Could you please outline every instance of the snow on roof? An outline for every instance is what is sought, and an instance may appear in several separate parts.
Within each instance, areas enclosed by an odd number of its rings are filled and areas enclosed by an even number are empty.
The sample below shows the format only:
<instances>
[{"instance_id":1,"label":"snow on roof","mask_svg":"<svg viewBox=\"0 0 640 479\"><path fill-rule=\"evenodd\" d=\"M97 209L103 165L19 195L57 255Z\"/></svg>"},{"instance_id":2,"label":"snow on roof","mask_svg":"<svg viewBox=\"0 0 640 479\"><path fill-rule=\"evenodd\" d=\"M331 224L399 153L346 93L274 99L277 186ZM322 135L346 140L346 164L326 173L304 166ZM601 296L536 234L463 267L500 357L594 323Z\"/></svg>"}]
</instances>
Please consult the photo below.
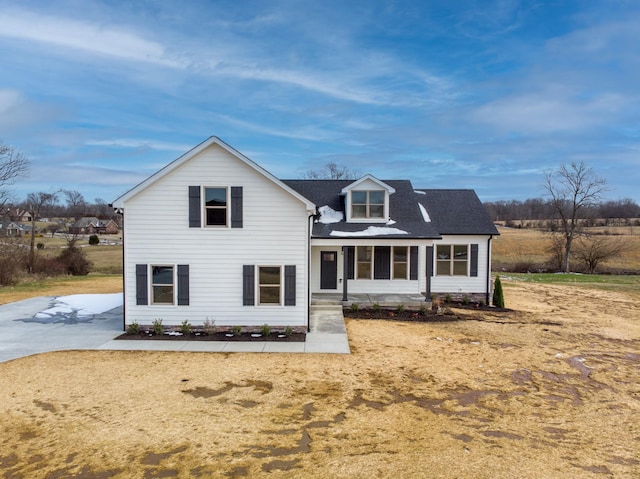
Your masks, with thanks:
<instances>
[{"instance_id":1,"label":"snow on roof","mask_svg":"<svg viewBox=\"0 0 640 479\"><path fill-rule=\"evenodd\" d=\"M421 204L419 204L420 211L425 222L431 222L430 216L429 215L425 207Z\"/></svg>"},{"instance_id":2,"label":"snow on roof","mask_svg":"<svg viewBox=\"0 0 640 479\"><path fill-rule=\"evenodd\" d=\"M332 236L345 237L368 237L372 236L395 235L404 235L408 234L407 232L396 228L378 227L373 226L369 226L366 230L350 232L342 231L333 231L329 234Z\"/></svg>"},{"instance_id":3,"label":"snow on roof","mask_svg":"<svg viewBox=\"0 0 640 479\"><path fill-rule=\"evenodd\" d=\"M418 190L414 190L414 193L424 195L425 195L427 194L423 191Z\"/></svg>"},{"instance_id":4,"label":"snow on roof","mask_svg":"<svg viewBox=\"0 0 640 479\"><path fill-rule=\"evenodd\" d=\"M319 210L320 216L318 220L319 223L328 224L337 223L343 220L344 216L343 212L334 210L327 205L325 205L317 209Z\"/></svg>"}]
</instances>

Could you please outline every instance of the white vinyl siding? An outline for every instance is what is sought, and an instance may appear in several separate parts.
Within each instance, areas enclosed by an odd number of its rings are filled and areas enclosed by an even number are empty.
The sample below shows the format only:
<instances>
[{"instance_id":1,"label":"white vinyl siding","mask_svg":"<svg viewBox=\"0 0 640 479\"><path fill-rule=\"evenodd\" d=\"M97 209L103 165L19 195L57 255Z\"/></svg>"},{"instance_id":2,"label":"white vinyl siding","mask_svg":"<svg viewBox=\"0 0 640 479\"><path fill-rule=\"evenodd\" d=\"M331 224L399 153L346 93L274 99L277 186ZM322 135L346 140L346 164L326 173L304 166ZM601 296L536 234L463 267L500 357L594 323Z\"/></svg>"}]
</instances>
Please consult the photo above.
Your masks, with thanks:
<instances>
[{"instance_id":1,"label":"white vinyl siding","mask_svg":"<svg viewBox=\"0 0 640 479\"><path fill-rule=\"evenodd\" d=\"M456 245L469 248L467 264L471 261L470 250L470 245L474 244L478 244L477 272L477 276L469 276L470 265L467 274L463 275L438 275L436 271L431 279L431 289L432 293L485 293L487 289L487 263L489 252L487 247L489 237L486 235L480 235L476 236L470 235L444 235L441 240L434 241L434 250L437 251L438 245ZM434 259L434 267L436 267L437 259Z\"/></svg>"},{"instance_id":2,"label":"white vinyl siding","mask_svg":"<svg viewBox=\"0 0 640 479\"><path fill-rule=\"evenodd\" d=\"M189 306L165 306L162 318L165 324L179 324L186 318L193 324L199 324L207 318L215 318L217 325L305 325L307 316L307 278L308 218L305 204L264 176L217 145L213 145L125 202L124 226L127 315L128 321L151 324L158 317L156 309L136 305L135 274L136 264L189 264ZM188 219L189 203L188 188L192 185L213 185L223 181L225 185L243 186L243 228L218 228L214 227L190 228ZM295 265L297 273L295 280L296 306L263 308L243 306L243 283L242 268L244 264L267 265Z\"/></svg>"}]
</instances>

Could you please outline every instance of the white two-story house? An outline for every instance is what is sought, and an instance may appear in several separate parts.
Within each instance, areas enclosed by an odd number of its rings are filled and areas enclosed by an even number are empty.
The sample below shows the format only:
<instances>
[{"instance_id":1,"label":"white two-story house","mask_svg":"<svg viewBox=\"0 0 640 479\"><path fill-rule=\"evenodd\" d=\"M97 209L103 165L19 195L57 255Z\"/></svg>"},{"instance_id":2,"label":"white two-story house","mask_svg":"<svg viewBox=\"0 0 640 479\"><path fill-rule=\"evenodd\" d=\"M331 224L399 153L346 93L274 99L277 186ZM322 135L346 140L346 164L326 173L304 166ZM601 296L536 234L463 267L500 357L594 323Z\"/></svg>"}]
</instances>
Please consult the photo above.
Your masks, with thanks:
<instances>
[{"instance_id":1,"label":"white two-story house","mask_svg":"<svg viewBox=\"0 0 640 479\"><path fill-rule=\"evenodd\" d=\"M428 302L434 294L489 301L491 289L491 241L498 233L473 190L414 189L409 180L382 181L370 175L354 180L279 180L257 164L216 137L211 137L114 201L113 206L123 214L125 297L125 326L130 323L149 324L160 318L166 326L187 321L196 326L208 319L222 326L307 326L312 294L333 293L348 302L350 293L421 295Z\"/></svg>"}]
</instances>

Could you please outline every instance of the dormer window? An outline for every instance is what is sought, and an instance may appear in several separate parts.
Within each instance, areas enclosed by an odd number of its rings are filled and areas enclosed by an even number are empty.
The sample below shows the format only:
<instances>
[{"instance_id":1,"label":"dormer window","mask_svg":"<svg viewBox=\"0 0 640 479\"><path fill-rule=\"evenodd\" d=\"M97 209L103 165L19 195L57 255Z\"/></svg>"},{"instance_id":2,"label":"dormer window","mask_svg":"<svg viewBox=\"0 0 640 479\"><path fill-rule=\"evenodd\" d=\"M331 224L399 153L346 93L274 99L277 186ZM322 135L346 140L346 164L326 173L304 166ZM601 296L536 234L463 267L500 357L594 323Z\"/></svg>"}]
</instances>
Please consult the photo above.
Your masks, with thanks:
<instances>
[{"instance_id":1,"label":"dormer window","mask_svg":"<svg viewBox=\"0 0 640 479\"><path fill-rule=\"evenodd\" d=\"M396 192L394 188L370 175L367 175L346 186L341 190L341 194L345 196L345 210L346 222L373 223L385 223L389 221L390 213L389 197Z\"/></svg>"},{"instance_id":2,"label":"dormer window","mask_svg":"<svg viewBox=\"0 0 640 479\"><path fill-rule=\"evenodd\" d=\"M374 190L370 191L351 191L351 207L352 205L351 217L355 219L379 219L384 218L385 192L378 190Z\"/></svg>"}]
</instances>

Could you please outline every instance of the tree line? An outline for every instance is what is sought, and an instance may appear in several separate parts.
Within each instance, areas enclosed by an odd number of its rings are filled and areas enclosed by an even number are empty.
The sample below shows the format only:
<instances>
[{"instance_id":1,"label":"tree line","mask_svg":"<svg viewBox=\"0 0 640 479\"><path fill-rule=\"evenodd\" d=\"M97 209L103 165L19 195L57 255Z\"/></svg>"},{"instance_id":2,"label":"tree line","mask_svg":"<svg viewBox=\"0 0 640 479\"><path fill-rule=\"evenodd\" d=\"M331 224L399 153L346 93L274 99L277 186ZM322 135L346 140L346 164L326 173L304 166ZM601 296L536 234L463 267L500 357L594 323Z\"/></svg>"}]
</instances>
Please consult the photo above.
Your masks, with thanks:
<instances>
[{"instance_id":1,"label":"tree line","mask_svg":"<svg viewBox=\"0 0 640 479\"><path fill-rule=\"evenodd\" d=\"M510 222L512 226L522 226L522 221L538 221L553 220L557 218L557 213L552 199L532 198L523 201L519 200L503 200L492 202L484 202L485 209L491 217L494 222ZM630 198L615 200L605 200L592 205L585 205L583 219L586 223L601 221L607 226L611 226L619 224L633 224L640 216L640 206Z\"/></svg>"}]
</instances>

